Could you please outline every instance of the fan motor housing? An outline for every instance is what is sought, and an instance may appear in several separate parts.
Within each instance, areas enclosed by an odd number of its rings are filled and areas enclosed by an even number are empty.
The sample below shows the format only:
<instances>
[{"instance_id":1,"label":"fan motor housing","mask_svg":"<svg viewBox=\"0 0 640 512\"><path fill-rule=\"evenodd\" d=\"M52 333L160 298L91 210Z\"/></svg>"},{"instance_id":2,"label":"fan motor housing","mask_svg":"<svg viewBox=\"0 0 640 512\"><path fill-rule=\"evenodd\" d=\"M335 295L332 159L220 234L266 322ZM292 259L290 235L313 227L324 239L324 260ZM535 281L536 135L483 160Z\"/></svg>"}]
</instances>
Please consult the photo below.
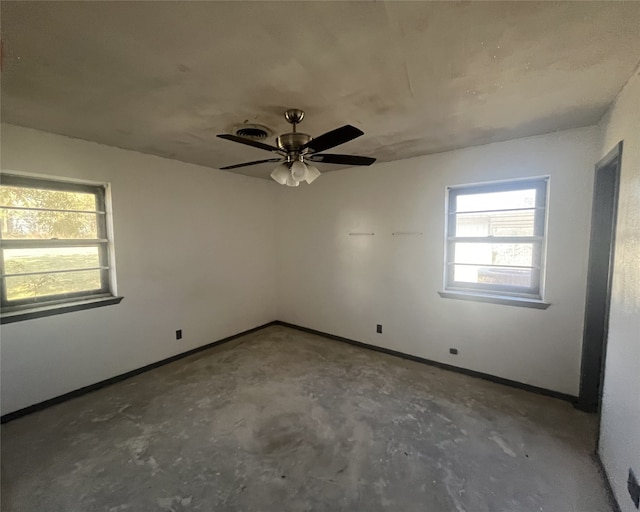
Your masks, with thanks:
<instances>
[{"instance_id":1,"label":"fan motor housing","mask_svg":"<svg viewBox=\"0 0 640 512\"><path fill-rule=\"evenodd\" d=\"M312 139L310 135L302 133L297 132L293 133L284 133L278 137L277 137L276 141L279 148L288 153L293 152L297 152L306 144Z\"/></svg>"}]
</instances>

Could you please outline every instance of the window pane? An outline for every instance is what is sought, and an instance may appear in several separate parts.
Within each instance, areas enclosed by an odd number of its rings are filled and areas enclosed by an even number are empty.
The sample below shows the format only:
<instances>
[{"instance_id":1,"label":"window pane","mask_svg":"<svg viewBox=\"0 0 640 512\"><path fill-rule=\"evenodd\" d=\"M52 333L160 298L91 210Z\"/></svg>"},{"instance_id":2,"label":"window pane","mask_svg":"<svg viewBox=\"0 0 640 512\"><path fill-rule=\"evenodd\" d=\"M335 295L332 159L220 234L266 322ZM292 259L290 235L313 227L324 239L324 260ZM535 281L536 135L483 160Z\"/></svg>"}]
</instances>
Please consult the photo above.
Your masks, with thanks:
<instances>
[{"instance_id":1,"label":"window pane","mask_svg":"<svg viewBox=\"0 0 640 512\"><path fill-rule=\"evenodd\" d=\"M22 299L30 299L41 298L53 295L86 291L98 291L101 287L99 270L83 271L53 274L45 274L41 275L9 277L5 278L6 284L7 300L11 301Z\"/></svg>"},{"instance_id":2,"label":"window pane","mask_svg":"<svg viewBox=\"0 0 640 512\"><path fill-rule=\"evenodd\" d=\"M0 224L2 231L2 237L8 239L94 239L98 239L97 220L97 214L55 212L31 210L9 210L0 208Z\"/></svg>"},{"instance_id":3,"label":"window pane","mask_svg":"<svg viewBox=\"0 0 640 512\"><path fill-rule=\"evenodd\" d=\"M60 248L16 249L5 249L3 252L4 256L5 274L14 274L34 272L40 272L86 268L92 268L100 266L99 247L65 247Z\"/></svg>"},{"instance_id":4,"label":"window pane","mask_svg":"<svg viewBox=\"0 0 640 512\"><path fill-rule=\"evenodd\" d=\"M533 266L533 244L529 243L525 244L485 243L455 243L455 263L463 263L485 265Z\"/></svg>"},{"instance_id":5,"label":"window pane","mask_svg":"<svg viewBox=\"0 0 640 512\"><path fill-rule=\"evenodd\" d=\"M456 226L455 234L459 237L505 236L534 236L534 220L535 210L531 210L504 212L468 213L456 214L455 218Z\"/></svg>"},{"instance_id":6,"label":"window pane","mask_svg":"<svg viewBox=\"0 0 640 512\"><path fill-rule=\"evenodd\" d=\"M471 194L461 194L457 196L456 212L482 211L535 207L536 189L527 189L525 190L518 190L498 192Z\"/></svg>"},{"instance_id":7,"label":"window pane","mask_svg":"<svg viewBox=\"0 0 640 512\"><path fill-rule=\"evenodd\" d=\"M500 285L507 286L514 286L530 288L532 285L532 269L526 269L498 267L490 267L462 265L454 265L454 281L459 282Z\"/></svg>"},{"instance_id":8,"label":"window pane","mask_svg":"<svg viewBox=\"0 0 640 512\"><path fill-rule=\"evenodd\" d=\"M70 210L85 210L96 211L96 195L91 193L75 192L51 190L2 185L0 188L0 206L28 207L29 208L48 208Z\"/></svg>"}]
</instances>

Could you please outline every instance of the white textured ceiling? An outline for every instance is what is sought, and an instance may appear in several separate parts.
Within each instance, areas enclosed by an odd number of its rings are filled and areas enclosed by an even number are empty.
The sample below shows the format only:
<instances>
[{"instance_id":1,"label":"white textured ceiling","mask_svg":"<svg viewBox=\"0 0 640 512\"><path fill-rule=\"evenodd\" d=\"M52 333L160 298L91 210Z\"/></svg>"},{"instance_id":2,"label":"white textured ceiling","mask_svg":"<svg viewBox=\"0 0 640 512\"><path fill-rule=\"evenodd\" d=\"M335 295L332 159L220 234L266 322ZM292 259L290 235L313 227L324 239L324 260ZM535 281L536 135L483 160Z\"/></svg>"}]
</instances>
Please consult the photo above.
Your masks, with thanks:
<instances>
[{"instance_id":1,"label":"white textured ceiling","mask_svg":"<svg viewBox=\"0 0 640 512\"><path fill-rule=\"evenodd\" d=\"M288 106L305 109L307 116L299 129L314 136L347 123L363 129L365 135L330 152L367 155L386 161L596 123L640 60L640 2L77 2L5 2L1 4L4 63L2 75L2 121L213 167L271 157L267 152L215 138L243 121L265 124L278 134L289 129L281 114ZM273 163L234 171L267 178ZM321 171L337 168L324 164Z\"/></svg>"}]
</instances>

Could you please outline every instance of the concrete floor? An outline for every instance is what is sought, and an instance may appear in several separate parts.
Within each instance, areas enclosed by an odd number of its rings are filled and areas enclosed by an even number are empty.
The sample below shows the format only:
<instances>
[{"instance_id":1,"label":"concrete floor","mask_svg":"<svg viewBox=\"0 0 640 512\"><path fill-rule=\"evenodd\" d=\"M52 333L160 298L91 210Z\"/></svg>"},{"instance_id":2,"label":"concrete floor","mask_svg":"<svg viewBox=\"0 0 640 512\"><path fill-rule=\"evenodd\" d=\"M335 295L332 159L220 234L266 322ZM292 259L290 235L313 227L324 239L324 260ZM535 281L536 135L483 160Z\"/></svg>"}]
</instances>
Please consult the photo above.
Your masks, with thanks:
<instances>
[{"instance_id":1,"label":"concrete floor","mask_svg":"<svg viewBox=\"0 0 640 512\"><path fill-rule=\"evenodd\" d=\"M599 512L611 510L602 479L592 458L596 418L574 410L570 404L285 328L273 326L210 350L3 425L2 430L2 512L147 511L359 511L498 512L502 511Z\"/></svg>"}]
</instances>

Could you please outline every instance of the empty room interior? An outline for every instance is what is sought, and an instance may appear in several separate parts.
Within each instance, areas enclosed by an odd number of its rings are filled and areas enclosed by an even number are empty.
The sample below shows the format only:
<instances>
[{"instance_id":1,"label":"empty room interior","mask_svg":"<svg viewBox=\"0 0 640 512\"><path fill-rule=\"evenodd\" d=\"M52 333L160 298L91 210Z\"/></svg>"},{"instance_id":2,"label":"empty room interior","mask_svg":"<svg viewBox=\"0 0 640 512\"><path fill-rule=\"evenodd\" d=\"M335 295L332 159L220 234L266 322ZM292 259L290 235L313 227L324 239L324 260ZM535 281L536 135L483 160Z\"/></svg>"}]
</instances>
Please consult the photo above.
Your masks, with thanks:
<instances>
[{"instance_id":1,"label":"empty room interior","mask_svg":"<svg viewBox=\"0 0 640 512\"><path fill-rule=\"evenodd\" d=\"M640 2L414 1L1 2L1 168L0 181L1 281L1 508L3 512L289 511L570 512L638 511L640 501Z\"/></svg>"}]
</instances>

